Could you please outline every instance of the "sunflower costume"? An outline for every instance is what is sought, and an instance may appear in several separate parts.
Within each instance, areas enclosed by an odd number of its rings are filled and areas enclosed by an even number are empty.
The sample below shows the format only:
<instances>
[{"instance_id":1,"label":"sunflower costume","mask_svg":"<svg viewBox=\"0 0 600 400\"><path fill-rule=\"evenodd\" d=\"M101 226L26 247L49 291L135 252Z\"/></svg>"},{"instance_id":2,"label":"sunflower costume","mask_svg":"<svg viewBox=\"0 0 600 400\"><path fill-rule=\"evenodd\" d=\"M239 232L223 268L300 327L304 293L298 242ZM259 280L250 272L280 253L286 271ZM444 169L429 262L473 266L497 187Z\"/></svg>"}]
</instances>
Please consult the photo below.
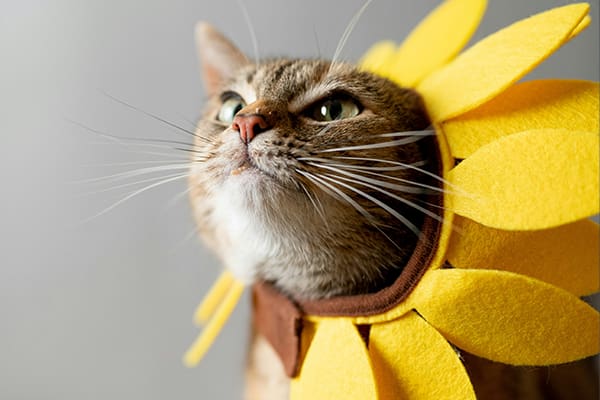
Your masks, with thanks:
<instances>
[{"instance_id":1,"label":"sunflower costume","mask_svg":"<svg viewBox=\"0 0 600 400\"><path fill-rule=\"evenodd\" d=\"M588 4L574 4L546 11L502 29L458 55L477 27L485 9L484 0L447 0L427 17L399 47L389 41L375 45L360 62L360 67L421 93L436 131L441 173L444 179L443 223L427 219L422 230L429 240L421 242L396 283L378 293L298 303L286 298L265 282L253 285L255 326L275 348L291 378L291 399L430 399L434 398L475 399L475 393L455 346L479 357L512 365L549 365L581 359L598 353L600 338L598 312L578 298L598 291L599 226L587 218L599 213L599 85L594 82L567 80L544 80L515 83L590 23ZM224 272L197 310L196 321L208 324L202 334L183 359L189 366L197 363L215 338L245 288L228 272Z\"/></svg>"}]
</instances>

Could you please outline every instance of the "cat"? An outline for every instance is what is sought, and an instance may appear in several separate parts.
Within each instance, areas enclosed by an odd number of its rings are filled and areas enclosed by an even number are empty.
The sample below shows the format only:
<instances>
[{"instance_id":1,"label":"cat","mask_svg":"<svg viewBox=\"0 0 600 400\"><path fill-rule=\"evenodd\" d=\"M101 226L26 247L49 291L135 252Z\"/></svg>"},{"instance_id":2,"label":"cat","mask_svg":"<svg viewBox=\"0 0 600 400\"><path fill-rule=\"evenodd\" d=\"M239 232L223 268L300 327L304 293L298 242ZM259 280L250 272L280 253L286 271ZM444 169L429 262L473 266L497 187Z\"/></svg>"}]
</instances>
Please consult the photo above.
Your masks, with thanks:
<instances>
[{"instance_id":1,"label":"cat","mask_svg":"<svg viewBox=\"0 0 600 400\"><path fill-rule=\"evenodd\" d=\"M429 239L420 234L427 218L438 218L442 187L435 148L436 139L422 101L417 93L348 64L321 60L274 59L253 63L227 39L207 24L201 23L196 31L205 87L209 98L195 135L194 160L189 181L191 204L201 237L235 275L248 283L266 281L290 298L312 300L376 292L396 281L419 241ZM543 399L562 378L577 381L569 390L557 389L557 398L597 398L597 385L582 383L595 378L590 369L577 363L548 371L543 368L514 368L461 353L479 399ZM246 395L248 399L287 399L289 382L278 358L266 340L255 333L251 344Z\"/></svg>"}]
</instances>

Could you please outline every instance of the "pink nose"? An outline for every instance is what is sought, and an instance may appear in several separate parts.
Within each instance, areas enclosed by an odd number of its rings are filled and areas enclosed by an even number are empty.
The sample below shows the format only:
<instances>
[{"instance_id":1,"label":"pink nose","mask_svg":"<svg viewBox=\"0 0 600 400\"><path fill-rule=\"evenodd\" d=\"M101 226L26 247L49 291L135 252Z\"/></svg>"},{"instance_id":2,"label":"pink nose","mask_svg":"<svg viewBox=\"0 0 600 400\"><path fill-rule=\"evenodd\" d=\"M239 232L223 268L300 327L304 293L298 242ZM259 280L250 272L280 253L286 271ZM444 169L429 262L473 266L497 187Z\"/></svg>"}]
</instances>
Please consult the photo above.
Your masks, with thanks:
<instances>
[{"instance_id":1,"label":"pink nose","mask_svg":"<svg viewBox=\"0 0 600 400\"><path fill-rule=\"evenodd\" d=\"M272 127L262 115L258 114L243 114L235 116L232 123L232 127L234 130L238 131L243 142L247 144L258 134L267 130Z\"/></svg>"}]
</instances>

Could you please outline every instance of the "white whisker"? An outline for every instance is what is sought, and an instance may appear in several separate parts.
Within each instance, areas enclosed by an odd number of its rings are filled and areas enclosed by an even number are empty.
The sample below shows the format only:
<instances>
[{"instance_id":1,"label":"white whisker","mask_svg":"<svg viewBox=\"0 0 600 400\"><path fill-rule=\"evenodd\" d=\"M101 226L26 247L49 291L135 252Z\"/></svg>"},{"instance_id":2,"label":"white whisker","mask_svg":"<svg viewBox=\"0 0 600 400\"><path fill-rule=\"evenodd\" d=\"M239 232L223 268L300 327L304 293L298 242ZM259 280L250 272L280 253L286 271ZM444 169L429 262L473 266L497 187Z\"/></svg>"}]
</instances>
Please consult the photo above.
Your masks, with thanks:
<instances>
[{"instance_id":1,"label":"white whisker","mask_svg":"<svg viewBox=\"0 0 600 400\"><path fill-rule=\"evenodd\" d=\"M301 170L296 168L296 172L300 174L316 185L320 189L330 196L338 200L342 201L343 199L337 193L333 192L328 188L324 186L315 179L314 175L306 171Z\"/></svg>"},{"instance_id":2,"label":"white whisker","mask_svg":"<svg viewBox=\"0 0 600 400\"><path fill-rule=\"evenodd\" d=\"M426 209L411 201L396 195L378 187L365 182L349 178L339 176L335 176L339 179L350 182L358 184L372 189L378 191L411 207L417 210L422 212L432 218L438 220L436 221L442 222L443 220L440 216Z\"/></svg>"},{"instance_id":3,"label":"white whisker","mask_svg":"<svg viewBox=\"0 0 600 400\"><path fill-rule=\"evenodd\" d=\"M409 164L391 160L371 158L365 157L343 156L334 156L331 158L338 159L342 159L362 161L368 161L380 163L384 163L401 166L406 169L410 168L414 166L421 166L426 164L426 161L420 161L413 163Z\"/></svg>"},{"instance_id":4,"label":"white whisker","mask_svg":"<svg viewBox=\"0 0 600 400\"><path fill-rule=\"evenodd\" d=\"M135 186L144 183L152 182L173 177L180 175L179 173L175 174L168 175L149 178L133 182L130 182L109 187L109 188L99 190L91 192L82 193L81 196L89 196L107 192L126 187Z\"/></svg>"},{"instance_id":5,"label":"white whisker","mask_svg":"<svg viewBox=\"0 0 600 400\"><path fill-rule=\"evenodd\" d=\"M317 33L315 26L313 24L313 35L315 43L316 49L317 59L321 59L323 58L321 52L321 50Z\"/></svg>"},{"instance_id":6,"label":"white whisker","mask_svg":"<svg viewBox=\"0 0 600 400\"><path fill-rule=\"evenodd\" d=\"M154 152L146 151L131 150L119 149L118 151L123 153L130 154L146 155L162 157L172 157L177 156L177 154L169 153ZM186 155L180 157L182 158L176 161L189 161L189 157L186 152ZM155 160L157 161L170 162L167 160Z\"/></svg>"},{"instance_id":7,"label":"white whisker","mask_svg":"<svg viewBox=\"0 0 600 400\"><path fill-rule=\"evenodd\" d=\"M369 183L374 184L378 186L403 192L408 193L418 194L422 194L424 190L404 185L399 185L375 179L364 177L364 176L352 173L345 170L328 165L324 165L310 162L308 164L316 167L325 169L363 181Z\"/></svg>"},{"instance_id":8,"label":"white whisker","mask_svg":"<svg viewBox=\"0 0 600 400\"><path fill-rule=\"evenodd\" d=\"M107 142L93 142L89 144L99 146L113 145L116 143L124 148L128 149L141 148L155 148L163 150L170 150L174 152L199 153L192 144L182 144L181 147L177 147L176 148L177 144L173 143L173 145L166 144L168 141L164 143L151 143L145 142L139 143L137 139L123 139L122 141L105 143ZM167 156L173 157L177 153L172 153ZM127 143L125 140L136 141ZM141 140L145 139L138 139Z\"/></svg>"},{"instance_id":9,"label":"white whisker","mask_svg":"<svg viewBox=\"0 0 600 400\"><path fill-rule=\"evenodd\" d=\"M367 219L372 226L376 229L392 244L398 249L401 250L403 249L383 231L380 226L375 217L367 211L355 201L338 188L326 182L322 179L308 172L297 169L295 170L302 174L326 193L339 200L348 202L351 206Z\"/></svg>"},{"instance_id":10,"label":"white whisker","mask_svg":"<svg viewBox=\"0 0 600 400\"><path fill-rule=\"evenodd\" d=\"M131 171L122 172L106 176L82 180L73 182L74 184L90 183L113 180L121 180L147 174L166 171L187 169L190 167L190 163L186 163L184 164L180 164L164 165L160 166L143 168Z\"/></svg>"},{"instance_id":11,"label":"white whisker","mask_svg":"<svg viewBox=\"0 0 600 400\"><path fill-rule=\"evenodd\" d=\"M110 163L88 164L83 164L82 167L113 167L128 166L143 165L154 164L173 163L177 163L186 160L148 160L144 161L132 161L126 162Z\"/></svg>"},{"instance_id":12,"label":"white whisker","mask_svg":"<svg viewBox=\"0 0 600 400\"><path fill-rule=\"evenodd\" d=\"M82 221L82 223L86 223L109 212L121 204L142 193L159 186L180 179L189 177L189 173L178 175L177 176L162 180L153 184L149 185L134 192L128 195L96 214Z\"/></svg>"},{"instance_id":13,"label":"white whisker","mask_svg":"<svg viewBox=\"0 0 600 400\"><path fill-rule=\"evenodd\" d=\"M158 147L157 143L166 143L176 145L194 146L192 143L176 141L164 139L140 138L130 138L112 134L92 128L80 122L72 120L67 118L67 121L112 142L125 146L130 145L134 143L140 145L144 144L149 145L153 144ZM199 136L192 132L188 131L183 128L178 129L182 129L196 137L203 139L206 143L212 143L211 139ZM137 110L137 108L134 107L115 98L115 100ZM137 143L142 142L144 143Z\"/></svg>"},{"instance_id":14,"label":"white whisker","mask_svg":"<svg viewBox=\"0 0 600 400\"><path fill-rule=\"evenodd\" d=\"M344 147L333 148L317 151L317 153L323 153L336 152L358 150L366 150L383 148L397 146L413 143L423 138L420 136L410 136L410 137L403 139L396 140L384 142L374 143L363 145L348 146Z\"/></svg>"},{"instance_id":15,"label":"white whisker","mask_svg":"<svg viewBox=\"0 0 600 400\"><path fill-rule=\"evenodd\" d=\"M188 195L192 188L191 186L188 186L185 190L175 195L167 202L166 201L165 209L168 209L175 206L175 204L179 201L184 197Z\"/></svg>"},{"instance_id":16,"label":"white whisker","mask_svg":"<svg viewBox=\"0 0 600 400\"><path fill-rule=\"evenodd\" d=\"M238 0L237 2L245 20L250 36L253 48L255 59L256 67L258 68L260 61L259 50L258 43L255 30L250 18L249 13L247 8L242 0Z\"/></svg>"},{"instance_id":17,"label":"white whisker","mask_svg":"<svg viewBox=\"0 0 600 400\"><path fill-rule=\"evenodd\" d=\"M330 66L330 70L333 65L337 62L342 51L347 41L362 15L371 3L374 0L367 0L365 3L352 18L349 23L341 37L339 42L334 53Z\"/></svg>"},{"instance_id":18,"label":"white whisker","mask_svg":"<svg viewBox=\"0 0 600 400\"><path fill-rule=\"evenodd\" d=\"M370 166L354 165L343 163L336 163L331 161L331 159L316 157L300 157L296 159L299 161L307 161L322 162L333 166L346 167L355 169L375 171L396 171L408 169L406 165L415 166L421 166L425 164L425 161L421 161L409 164L402 165L393 167L374 167ZM337 159L339 157L333 157ZM372 160L370 159L364 159L367 160Z\"/></svg>"},{"instance_id":19,"label":"white whisker","mask_svg":"<svg viewBox=\"0 0 600 400\"><path fill-rule=\"evenodd\" d=\"M325 216L324 210L321 202L311 194L310 190L308 189L304 183L300 182L298 182L300 186L306 195L324 224L328 231L330 231L329 226L329 224Z\"/></svg>"},{"instance_id":20,"label":"white whisker","mask_svg":"<svg viewBox=\"0 0 600 400\"><path fill-rule=\"evenodd\" d=\"M349 196L339 189L332 185L326 182L314 174L310 173L306 171L297 170L297 171L311 180L316 183L315 181L319 182L326 187L335 194L333 197L338 199L342 199L352 206L356 210L363 216L371 221L375 221L375 218L367 211ZM331 194L330 192L326 191L326 193Z\"/></svg>"},{"instance_id":21,"label":"white whisker","mask_svg":"<svg viewBox=\"0 0 600 400\"><path fill-rule=\"evenodd\" d=\"M178 117L189 125L189 129L191 130L194 129L194 131L197 127L197 121L194 121L192 120L187 116L182 113L178 112L175 112L175 113Z\"/></svg>"},{"instance_id":22,"label":"white whisker","mask_svg":"<svg viewBox=\"0 0 600 400\"><path fill-rule=\"evenodd\" d=\"M427 136L435 136L436 134L435 130L420 130L418 131L410 131L394 132L375 135L373 136L380 137L399 137L422 136L420 137Z\"/></svg>"},{"instance_id":23,"label":"white whisker","mask_svg":"<svg viewBox=\"0 0 600 400\"><path fill-rule=\"evenodd\" d=\"M403 170L408 168L406 166L392 167L373 167L359 166L348 164L330 163L328 159L309 157L304 158L298 158L298 160L305 161L311 161L324 162L324 165L345 170L359 171L363 173L400 182L406 183L412 186L417 186L437 192L455 194L455 192L441 188L414 181L371 171L394 171L399 169ZM424 162L420 162L418 163L407 164L414 167L418 164L424 164ZM319 166L313 163L308 164Z\"/></svg>"},{"instance_id":24,"label":"white whisker","mask_svg":"<svg viewBox=\"0 0 600 400\"><path fill-rule=\"evenodd\" d=\"M442 182L449 187L451 187L459 192L461 192L460 188L443 178L436 174L413 165L399 162L395 161L376 159L356 157L346 156L338 156L333 158L341 159L354 160L367 160L398 165L404 166L408 169L412 169L431 177L438 181Z\"/></svg>"},{"instance_id":25,"label":"white whisker","mask_svg":"<svg viewBox=\"0 0 600 400\"><path fill-rule=\"evenodd\" d=\"M454 193L454 192L446 190L442 188L437 187L405 179L401 178L378 173L370 171L359 170L363 173L384 178L401 182L431 190L431 191L445 193ZM343 168L345 168L353 170L356 169L352 166L348 166ZM355 168L358 169L360 168Z\"/></svg>"},{"instance_id":26,"label":"white whisker","mask_svg":"<svg viewBox=\"0 0 600 400\"><path fill-rule=\"evenodd\" d=\"M352 186L340 181L340 179L348 181L347 178L340 177L335 175L326 174L321 176L325 179L327 179L352 191L356 193L387 211L391 215L397 219L410 229L415 235L420 236L420 230L411 222L407 218L403 216L395 210L383 202L356 188Z\"/></svg>"},{"instance_id":27,"label":"white whisker","mask_svg":"<svg viewBox=\"0 0 600 400\"><path fill-rule=\"evenodd\" d=\"M169 252L169 254L176 254L178 250L188 243L192 238L198 235L198 231L197 227L194 227L190 232L186 234L184 238L179 240L179 243L174 244L171 248Z\"/></svg>"},{"instance_id":28,"label":"white whisker","mask_svg":"<svg viewBox=\"0 0 600 400\"><path fill-rule=\"evenodd\" d=\"M150 118L151 118L175 129L179 133L183 132L196 138L207 143L211 143L213 141L211 139L202 135L199 135L193 131L186 129L163 118L148 112L137 107L120 99L119 99L104 91L102 93L109 98L127 107L143 114Z\"/></svg>"}]
</instances>

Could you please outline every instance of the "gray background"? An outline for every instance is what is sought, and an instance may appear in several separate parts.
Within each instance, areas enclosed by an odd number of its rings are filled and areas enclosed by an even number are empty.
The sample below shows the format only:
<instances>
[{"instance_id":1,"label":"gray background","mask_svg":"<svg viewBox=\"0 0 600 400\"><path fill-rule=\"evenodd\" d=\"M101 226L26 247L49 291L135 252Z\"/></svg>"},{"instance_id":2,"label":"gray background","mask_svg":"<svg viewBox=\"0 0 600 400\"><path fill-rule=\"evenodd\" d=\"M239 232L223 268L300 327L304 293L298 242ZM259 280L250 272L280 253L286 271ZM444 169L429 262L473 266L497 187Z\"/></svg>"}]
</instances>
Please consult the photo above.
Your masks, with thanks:
<instances>
[{"instance_id":1,"label":"gray background","mask_svg":"<svg viewBox=\"0 0 600 400\"><path fill-rule=\"evenodd\" d=\"M188 128L198 115L204 98L197 67L191 29L197 20L211 21L252 55L252 46L246 22L235 0L212 2L197 0L150 1L0 0L0 272L0 399L239 399L248 318L247 301L238 310L198 369L184 369L179 358L198 332L190 323L193 309L219 272L218 262L195 240L187 200L180 195L186 188L183 180L147 192L90 221L83 222L135 189L131 186L89 195L85 193L116 187L120 182L84 183L79 181L140 167L108 164L157 159L134 151L164 151L146 147L126 146L111 142L71 121L102 131L127 137L187 140L168 127L107 97L105 92ZM345 26L363 1L292 1L244 0L257 35L261 56L282 55L331 57ZM401 39L438 1L408 1L376 0L367 11L353 33L343 55L353 61L374 41L386 38ZM598 80L598 3L593 1L594 25L527 77L566 77ZM477 39L514 21L565 1L492 0Z\"/></svg>"}]
</instances>

